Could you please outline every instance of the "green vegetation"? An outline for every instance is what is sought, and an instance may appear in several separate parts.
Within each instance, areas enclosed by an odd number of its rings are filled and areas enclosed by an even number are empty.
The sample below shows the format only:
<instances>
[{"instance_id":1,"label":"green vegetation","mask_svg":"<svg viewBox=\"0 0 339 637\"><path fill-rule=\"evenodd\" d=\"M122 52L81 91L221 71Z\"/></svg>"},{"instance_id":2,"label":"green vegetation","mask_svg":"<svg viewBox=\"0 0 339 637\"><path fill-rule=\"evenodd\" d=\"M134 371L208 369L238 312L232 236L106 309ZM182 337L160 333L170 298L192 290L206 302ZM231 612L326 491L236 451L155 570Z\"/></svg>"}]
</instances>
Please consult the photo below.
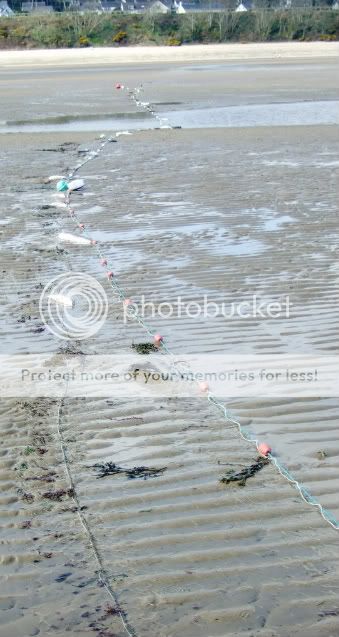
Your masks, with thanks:
<instances>
[{"instance_id":1,"label":"green vegetation","mask_svg":"<svg viewBox=\"0 0 339 637\"><path fill-rule=\"evenodd\" d=\"M290 40L322 40L327 41L339 39L339 11L324 9L291 9L280 11L270 11L260 10L238 13L227 11L219 13L190 13L182 15L121 14L105 14L87 13L81 14L76 12L34 15L19 15L0 19L0 48L59 48L101 46L121 46L141 44L161 44L169 46L177 46L188 43L279 41Z\"/></svg>"},{"instance_id":2,"label":"green vegetation","mask_svg":"<svg viewBox=\"0 0 339 637\"><path fill-rule=\"evenodd\" d=\"M113 34L112 41L113 43L118 44L127 43L128 37L128 35L126 31L119 31L119 32L114 35Z\"/></svg>"},{"instance_id":3,"label":"green vegetation","mask_svg":"<svg viewBox=\"0 0 339 637\"><path fill-rule=\"evenodd\" d=\"M24 449L24 455L29 455L35 452L35 448L28 446Z\"/></svg>"}]
</instances>

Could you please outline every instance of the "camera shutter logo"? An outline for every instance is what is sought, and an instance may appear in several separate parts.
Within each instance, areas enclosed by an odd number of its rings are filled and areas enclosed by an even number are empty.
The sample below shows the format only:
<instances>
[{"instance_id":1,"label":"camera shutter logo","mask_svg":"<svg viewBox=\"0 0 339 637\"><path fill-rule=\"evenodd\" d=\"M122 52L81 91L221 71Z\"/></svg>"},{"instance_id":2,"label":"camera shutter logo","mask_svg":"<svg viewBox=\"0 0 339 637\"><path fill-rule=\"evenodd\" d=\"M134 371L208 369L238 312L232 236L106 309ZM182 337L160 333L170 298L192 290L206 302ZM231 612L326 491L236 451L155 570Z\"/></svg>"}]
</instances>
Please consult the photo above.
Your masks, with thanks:
<instances>
[{"instance_id":1,"label":"camera shutter logo","mask_svg":"<svg viewBox=\"0 0 339 637\"><path fill-rule=\"evenodd\" d=\"M80 272L66 272L50 280L45 287L41 294L39 304L40 315L42 320L51 333L63 340L83 340L91 337L99 331L105 322L108 311L108 300L104 289L94 277Z\"/></svg>"}]
</instances>

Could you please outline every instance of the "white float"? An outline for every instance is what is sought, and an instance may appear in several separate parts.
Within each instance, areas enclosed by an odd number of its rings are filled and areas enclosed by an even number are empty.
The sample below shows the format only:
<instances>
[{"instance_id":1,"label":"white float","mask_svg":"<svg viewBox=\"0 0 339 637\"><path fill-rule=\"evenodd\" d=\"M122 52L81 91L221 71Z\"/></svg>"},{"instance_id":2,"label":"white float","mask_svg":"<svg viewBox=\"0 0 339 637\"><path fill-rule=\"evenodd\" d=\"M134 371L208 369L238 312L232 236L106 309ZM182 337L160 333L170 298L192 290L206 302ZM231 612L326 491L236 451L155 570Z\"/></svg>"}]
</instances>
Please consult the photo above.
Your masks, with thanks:
<instances>
[{"instance_id":1,"label":"white float","mask_svg":"<svg viewBox=\"0 0 339 637\"><path fill-rule=\"evenodd\" d=\"M47 182L50 182L62 180L66 179L66 177L62 175L52 175L48 177Z\"/></svg>"},{"instance_id":2,"label":"white float","mask_svg":"<svg viewBox=\"0 0 339 637\"><path fill-rule=\"evenodd\" d=\"M85 183L83 179L77 179L70 181L68 185L68 189L69 191L73 191L78 190L84 187Z\"/></svg>"},{"instance_id":3,"label":"white float","mask_svg":"<svg viewBox=\"0 0 339 637\"><path fill-rule=\"evenodd\" d=\"M56 303L63 305L66 307L73 307L73 300L69 297L65 295L61 294L49 294L48 298Z\"/></svg>"},{"instance_id":4,"label":"white float","mask_svg":"<svg viewBox=\"0 0 339 637\"><path fill-rule=\"evenodd\" d=\"M53 204L54 207L59 208L67 209L67 204L65 202L59 201L54 201Z\"/></svg>"},{"instance_id":5,"label":"white float","mask_svg":"<svg viewBox=\"0 0 339 637\"><path fill-rule=\"evenodd\" d=\"M68 233L61 232L58 236L60 241L71 243L78 245L85 245L87 246L92 244L91 240L84 237L82 237Z\"/></svg>"}]
</instances>

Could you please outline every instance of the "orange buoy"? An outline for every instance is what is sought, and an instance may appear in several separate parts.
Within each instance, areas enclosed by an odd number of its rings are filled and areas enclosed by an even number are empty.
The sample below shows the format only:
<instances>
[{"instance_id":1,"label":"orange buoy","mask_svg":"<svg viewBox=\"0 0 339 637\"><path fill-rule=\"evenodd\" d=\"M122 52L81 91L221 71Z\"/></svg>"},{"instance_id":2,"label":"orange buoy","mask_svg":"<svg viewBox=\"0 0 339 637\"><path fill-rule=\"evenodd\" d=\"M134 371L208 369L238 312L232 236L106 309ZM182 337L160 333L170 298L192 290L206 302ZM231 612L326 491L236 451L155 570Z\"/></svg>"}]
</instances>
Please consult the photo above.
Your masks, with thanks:
<instances>
[{"instance_id":1,"label":"orange buoy","mask_svg":"<svg viewBox=\"0 0 339 637\"><path fill-rule=\"evenodd\" d=\"M154 341L155 345L158 345L159 346L163 340L163 336L157 333L157 334L154 335Z\"/></svg>"}]
</instances>

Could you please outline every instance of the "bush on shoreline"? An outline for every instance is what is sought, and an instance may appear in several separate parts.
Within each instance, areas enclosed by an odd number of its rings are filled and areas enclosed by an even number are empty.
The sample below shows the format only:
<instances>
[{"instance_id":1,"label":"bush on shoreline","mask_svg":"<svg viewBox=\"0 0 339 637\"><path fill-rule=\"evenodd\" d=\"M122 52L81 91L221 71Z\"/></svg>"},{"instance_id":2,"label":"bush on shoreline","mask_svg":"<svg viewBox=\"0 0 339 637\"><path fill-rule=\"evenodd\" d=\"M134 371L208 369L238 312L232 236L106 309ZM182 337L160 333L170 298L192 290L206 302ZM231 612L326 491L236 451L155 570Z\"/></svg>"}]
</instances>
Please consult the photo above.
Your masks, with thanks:
<instances>
[{"instance_id":1,"label":"bush on shoreline","mask_svg":"<svg viewBox=\"0 0 339 637\"><path fill-rule=\"evenodd\" d=\"M216 13L191 13L180 15L123 14L69 13L18 15L0 19L0 49L51 48L71 48L85 46L121 46L143 44L155 44L172 46L193 43L248 42L283 41L297 40L301 41L314 40L330 41L339 39L339 12L328 10L290 10L272 11L259 10L242 13L227 11Z\"/></svg>"}]
</instances>

